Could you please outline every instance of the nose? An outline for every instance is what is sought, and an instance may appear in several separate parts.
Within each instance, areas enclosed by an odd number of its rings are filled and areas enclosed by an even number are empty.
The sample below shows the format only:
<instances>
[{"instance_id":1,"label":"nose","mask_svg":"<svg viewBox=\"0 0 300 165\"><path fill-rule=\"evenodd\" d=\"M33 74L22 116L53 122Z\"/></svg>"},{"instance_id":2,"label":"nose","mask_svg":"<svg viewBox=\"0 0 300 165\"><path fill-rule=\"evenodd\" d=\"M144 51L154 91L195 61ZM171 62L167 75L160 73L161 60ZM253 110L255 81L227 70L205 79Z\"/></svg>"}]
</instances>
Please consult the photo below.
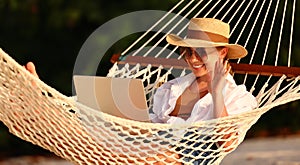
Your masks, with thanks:
<instances>
[{"instance_id":1,"label":"nose","mask_svg":"<svg viewBox=\"0 0 300 165\"><path fill-rule=\"evenodd\" d=\"M200 56L199 56L195 50L193 50L191 55L190 58L189 58L191 62L195 62L198 61L202 62L202 60Z\"/></svg>"}]
</instances>

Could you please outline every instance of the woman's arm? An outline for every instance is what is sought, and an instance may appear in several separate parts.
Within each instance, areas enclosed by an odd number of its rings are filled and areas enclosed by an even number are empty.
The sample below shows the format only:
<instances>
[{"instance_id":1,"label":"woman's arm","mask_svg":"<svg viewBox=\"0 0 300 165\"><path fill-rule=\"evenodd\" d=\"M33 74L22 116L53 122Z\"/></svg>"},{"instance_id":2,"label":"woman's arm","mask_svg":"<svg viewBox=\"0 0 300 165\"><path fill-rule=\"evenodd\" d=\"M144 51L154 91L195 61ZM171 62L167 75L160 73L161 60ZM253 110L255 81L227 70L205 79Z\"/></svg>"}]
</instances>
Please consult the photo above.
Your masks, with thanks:
<instances>
[{"instance_id":1,"label":"woman's arm","mask_svg":"<svg viewBox=\"0 0 300 165\"><path fill-rule=\"evenodd\" d=\"M228 112L224 101L225 100L222 92L224 87L226 83L226 78L229 73L231 69L231 67L227 68L227 61L223 62L223 61L222 57L215 63L214 76L212 80L211 79L211 83L209 86L212 97L213 103L214 117L217 118L228 116ZM230 141L226 141L226 139L228 139L237 134L237 131L236 133L232 133L226 134L221 137L225 141L219 141L218 143L219 145L223 145L224 148L230 147L231 144L236 143L238 139L236 138L231 139Z\"/></svg>"},{"instance_id":2,"label":"woman's arm","mask_svg":"<svg viewBox=\"0 0 300 165\"><path fill-rule=\"evenodd\" d=\"M225 86L226 82L226 78L229 73L231 68L229 67L227 70L227 60L223 65L223 60L222 58L218 58L220 59L216 62L214 72L214 77L212 78L211 79L208 86L209 86L209 89L212 96L213 102L214 117L217 118L228 116L228 114L224 101L224 97L222 93L223 89Z\"/></svg>"}]
</instances>

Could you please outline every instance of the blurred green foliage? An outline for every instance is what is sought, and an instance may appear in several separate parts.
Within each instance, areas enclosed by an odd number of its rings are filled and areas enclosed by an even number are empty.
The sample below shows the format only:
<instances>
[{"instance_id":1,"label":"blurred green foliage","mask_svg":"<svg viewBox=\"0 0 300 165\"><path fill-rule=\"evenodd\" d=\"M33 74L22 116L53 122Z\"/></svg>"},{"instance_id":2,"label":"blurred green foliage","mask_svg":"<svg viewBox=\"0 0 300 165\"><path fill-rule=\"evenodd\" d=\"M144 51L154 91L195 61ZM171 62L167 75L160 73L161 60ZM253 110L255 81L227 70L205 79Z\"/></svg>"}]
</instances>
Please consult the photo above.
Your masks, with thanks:
<instances>
[{"instance_id":1,"label":"blurred green foliage","mask_svg":"<svg viewBox=\"0 0 300 165\"><path fill-rule=\"evenodd\" d=\"M0 47L12 56L15 60L21 64L25 64L29 61L33 61L36 66L38 74L43 81L56 89L66 95L72 95L72 76L74 64L79 51L82 45L92 32L109 20L126 13L141 10L162 10L166 11L175 4L178 0L170 0L164 1L158 0L144 1L128 0L124 1L116 0L105 1L101 0L85 0L87 1L78 0L0 0ZM35 154L41 152L47 152L40 148L24 141L10 134L5 126L1 123L0 132L0 158L6 156L24 154ZM128 43L119 43L113 47L111 51L117 53L124 49ZM132 43L132 37L127 40Z\"/></svg>"},{"instance_id":2,"label":"blurred green foliage","mask_svg":"<svg viewBox=\"0 0 300 165\"><path fill-rule=\"evenodd\" d=\"M19 62L24 64L28 61L33 61L37 65L39 76L47 83L67 95L71 95L71 85L72 71L75 60L81 46L91 33L100 26L111 19L126 13L135 11L148 9L163 10L168 10L176 1L166 1L152 0L148 2L131 0L122 1L116 0L107 1L91 0L84 1L80 0L49 0L45 1L39 0L26 0L22 1L10 0L0 0L0 18L1 22L0 31L0 47L9 53ZM119 52L122 48L114 51Z\"/></svg>"},{"instance_id":3,"label":"blurred green foliage","mask_svg":"<svg viewBox=\"0 0 300 165\"><path fill-rule=\"evenodd\" d=\"M82 45L91 33L100 26L109 20L116 17L129 12L141 10L169 10L178 0L152 0L148 1L126 0L122 1L118 0L112 0L108 1L100 0L24 0L0 0L0 47L10 54L19 63L24 64L29 61L33 61L37 67L39 76L44 82L66 95L72 95L72 78L73 66L79 51ZM297 132L299 129L300 119L299 102L294 103L279 107L273 112L269 112L261 118L257 124L249 131L249 136L256 136L259 131L267 130L272 133L287 128L291 131ZM48 153L43 149L21 140L9 133L6 127L2 124L0 130L0 158L5 156L24 154ZM112 48L112 52L116 53L121 52L128 43L120 43ZM293 62L300 63L299 57ZM132 38L128 40L132 42ZM295 48L299 51L299 47Z\"/></svg>"}]
</instances>

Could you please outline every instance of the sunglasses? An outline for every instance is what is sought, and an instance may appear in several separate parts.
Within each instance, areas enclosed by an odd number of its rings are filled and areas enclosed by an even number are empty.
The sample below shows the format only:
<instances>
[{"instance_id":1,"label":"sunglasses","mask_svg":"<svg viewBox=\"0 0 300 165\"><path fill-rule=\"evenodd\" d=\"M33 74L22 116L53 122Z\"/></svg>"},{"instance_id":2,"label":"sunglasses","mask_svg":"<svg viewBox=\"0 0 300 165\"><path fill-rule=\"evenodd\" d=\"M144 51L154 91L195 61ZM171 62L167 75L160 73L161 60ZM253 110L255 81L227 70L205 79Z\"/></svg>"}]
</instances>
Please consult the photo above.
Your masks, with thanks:
<instances>
[{"instance_id":1,"label":"sunglasses","mask_svg":"<svg viewBox=\"0 0 300 165\"><path fill-rule=\"evenodd\" d=\"M189 58L194 54L202 58L204 57L205 58L208 56L206 55L215 54L213 53L218 53L218 51L219 51L224 47L218 47L200 48L183 47L180 47L180 56L183 56L185 58Z\"/></svg>"},{"instance_id":2,"label":"sunglasses","mask_svg":"<svg viewBox=\"0 0 300 165\"><path fill-rule=\"evenodd\" d=\"M184 47L180 47L180 56L182 56L186 58L188 58L192 56L194 54L200 57L206 56L207 54L205 48L198 48Z\"/></svg>"}]
</instances>

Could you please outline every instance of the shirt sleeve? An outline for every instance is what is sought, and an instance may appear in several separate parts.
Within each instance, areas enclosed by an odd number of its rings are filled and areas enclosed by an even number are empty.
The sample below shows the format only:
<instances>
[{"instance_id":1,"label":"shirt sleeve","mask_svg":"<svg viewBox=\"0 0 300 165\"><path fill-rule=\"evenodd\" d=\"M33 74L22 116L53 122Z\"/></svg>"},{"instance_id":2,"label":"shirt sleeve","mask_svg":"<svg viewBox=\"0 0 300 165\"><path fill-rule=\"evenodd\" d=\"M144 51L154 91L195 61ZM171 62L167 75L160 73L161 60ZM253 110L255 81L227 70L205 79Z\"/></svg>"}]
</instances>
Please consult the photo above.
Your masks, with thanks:
<instances>
[{"instance_id":1,"label":"shirt sleeve","mask_svg":"<svg viewBox=\"0 0 300 165\"><path fill-rule=\"evenodd\" d=\"M256 108L258 104L256 98L249 92L247 90L245 86L246 85L240 85L232 87L232 86L227 89L224 99L225 99L225 105L229 116L230 115L234 115L246 112L252 110Z\"/></svg>"},{"instance_id":2,"label":"shirt sleeve","mask_svg":"<svg viewBox=\"0 0 300 165\"><path fill-rule=\"evenodd\" d=\"M152 122L165 123L173 124L183 123L187 122L185 120L179 117L174 116L170 116L170 113L174 110L178 97L185 87L186 85L182 86L184 87L178 85L178 79L175 79L168 82L167 82L160 87L159 87L155 93L153 103L153 110L154 114L150 114L150 117Z\"/></svg>"},{"instance_id":3,"label":"shirt sleeve","mask_svg":"<svg viewBox=\"0 0 300 165\"><path fill-rule=\"evenodd\" d=\"M186 88L187 87L194 81L195 77L193 73L186 75L172 80L165 83L157 89L153 97L153 114L150 114L150 119L151 117L152 122L167 123L171 124L178 123L183 123L187 122L183 119L179 117L174 116L170 116L170 114L174 109L178 98Z\"/></svg>"},{"instance_id":4,"label":"shirt sleeve","mask_svg":"<svg viewBox=\"0 0 300 165\"><path fill-rule=\"evenodd\" d=\"M168 104L167 103L169 98L170 92L170 83L169 85L168 82L162 85L162 86L158 88L154 95L153 102L153 113L150 114L150 119L151 117L152 122L158 123L162 123L166 122L168 114L166 117L165 113L166 114L163 110L165 109L169 109L170 108Z\"/></svg>"},{"instance_id":5,"label":"shirt sleeve","mask_svg":"<svg viewBox=\"0 0 300 165\"><path fill-rule=\"evenodd\" d=\"M229 116L247 112L248 111L250 111L256 108L258 105L256 98L249 92L247 90L245 85L237 85L234 83L229 84L225 90L225 95L224 99L226 108ZM241 135L244 135L241 129L238 129L237 134L238 132L238 141L241 142L244 138L245 137ZM238 125L238 128L242 126Z\"/></svg>"}]
</instances>

